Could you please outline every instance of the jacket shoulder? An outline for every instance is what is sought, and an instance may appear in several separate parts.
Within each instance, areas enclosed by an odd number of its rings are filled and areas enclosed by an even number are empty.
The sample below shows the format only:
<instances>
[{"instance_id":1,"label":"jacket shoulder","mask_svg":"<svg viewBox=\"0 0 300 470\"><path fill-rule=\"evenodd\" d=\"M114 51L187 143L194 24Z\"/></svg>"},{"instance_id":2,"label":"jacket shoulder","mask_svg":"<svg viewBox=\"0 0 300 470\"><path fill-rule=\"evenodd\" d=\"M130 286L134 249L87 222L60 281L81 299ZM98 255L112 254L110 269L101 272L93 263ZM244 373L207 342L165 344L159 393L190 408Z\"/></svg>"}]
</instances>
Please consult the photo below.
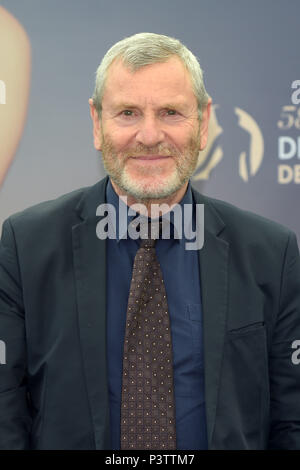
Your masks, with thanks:
<instances>
[{"instance_id":1,"label":"jacket shoulder","mask_svg":"<svg viewBox=\"0 0 300 470\"><path fill-rule=\"evenodd\" d=\"M49 223L50 219L57 220L61 218L67 219L73 215L76 206L84 194L88 191L89 187L82 187L53 199L41 202L31 206L10 216L9 219L13 226L18 225L26 225L32 223L36 224L37 223L43 224L45 222Z\"/></svg>"},{"instance_id":2,"label":"jacket shoulder","mask_svg":"<svg viewBox=\"0 0 300 470\"><path fill-rule=\"evenodd\" d=\"M223 224L231 238L238 241L247 240L256 243L262 242L263 243L269 242L273 245L279 243L285 243L290 236L295 236L294 232L290 229L282 224L248 210L243 209L235 205L225 201L201 194L201 196L196 190L195 193L199 196L199 200L206 206L210 213L213 213Z\"/></svg>"}]
</instances>

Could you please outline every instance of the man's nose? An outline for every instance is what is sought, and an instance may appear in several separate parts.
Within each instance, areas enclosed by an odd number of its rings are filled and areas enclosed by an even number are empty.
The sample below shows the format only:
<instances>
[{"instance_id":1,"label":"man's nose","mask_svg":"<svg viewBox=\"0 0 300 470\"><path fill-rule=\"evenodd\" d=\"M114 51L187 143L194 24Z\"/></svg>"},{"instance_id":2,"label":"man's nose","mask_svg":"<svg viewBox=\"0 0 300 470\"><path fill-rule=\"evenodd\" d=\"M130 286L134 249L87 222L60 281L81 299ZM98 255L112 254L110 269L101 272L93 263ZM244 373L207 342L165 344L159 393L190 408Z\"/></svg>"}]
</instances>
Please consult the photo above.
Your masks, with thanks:
<instances>
[{"instance_id":1,"label":"man's nose","mask_svg":"<svg viewBox=\"0 0 300 470\"><path fill-rule=\"evenodd\" d=\"M153 146L163 142L164 138L164 133L162 129L162 124L157 117L153 116L144 116L139 124L139 128L136 137L136 141L146 146Z\"/></svg>"}]
</instances>

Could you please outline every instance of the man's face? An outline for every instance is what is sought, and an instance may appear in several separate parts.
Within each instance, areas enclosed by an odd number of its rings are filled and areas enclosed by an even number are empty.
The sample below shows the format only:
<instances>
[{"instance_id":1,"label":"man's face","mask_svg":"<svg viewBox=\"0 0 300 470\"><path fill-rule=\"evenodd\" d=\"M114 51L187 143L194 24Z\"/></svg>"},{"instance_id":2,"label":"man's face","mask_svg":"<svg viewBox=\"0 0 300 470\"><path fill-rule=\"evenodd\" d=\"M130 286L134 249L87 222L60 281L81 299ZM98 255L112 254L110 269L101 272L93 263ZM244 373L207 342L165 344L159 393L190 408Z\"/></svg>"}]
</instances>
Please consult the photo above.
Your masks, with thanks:
<instances>
[{"instance_id":1,"label":"man's face","mask_svg":"<svg viewBox=\"0 0 300 470\"><path fill-rule=\"evenodd\" d=\"M109 69L102 102L102 116L100 121L91 103L91 112L94 123L94 137L95 147L102 151L104 167L121 193L130 195L139 200L166 198L179 190L193 173L196 167L199 150L205 148L210 104L204 111L201 126L198 117L197 101L193 91L190 76L179 59L175 57L164 63L157 63L146 66L133 73L118 60Z\"/></svg>"}]
</instances>

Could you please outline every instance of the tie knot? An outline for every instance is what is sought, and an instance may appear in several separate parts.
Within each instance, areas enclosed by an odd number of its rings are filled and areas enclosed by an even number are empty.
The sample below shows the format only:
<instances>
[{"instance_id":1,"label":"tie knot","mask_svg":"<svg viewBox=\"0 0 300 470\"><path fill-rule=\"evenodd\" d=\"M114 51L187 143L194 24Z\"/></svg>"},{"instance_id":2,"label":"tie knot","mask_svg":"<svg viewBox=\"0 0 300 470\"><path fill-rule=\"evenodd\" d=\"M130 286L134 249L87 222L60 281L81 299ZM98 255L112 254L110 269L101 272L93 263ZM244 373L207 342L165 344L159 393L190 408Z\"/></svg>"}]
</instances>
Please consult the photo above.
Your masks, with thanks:
<instances>
[{"instance_id":1,"label":"tie knot","mask_svg":"<svg viewBox=\"0 0 300 470\"><path fill-rule=\"evenodd\" d=\"M160 236L162 232L162 224L161 220L149 220L149 221L143 224L141 224L140 233L140 247L145 248L154 248L157 240Z\"/></svg>"}]
</instances>

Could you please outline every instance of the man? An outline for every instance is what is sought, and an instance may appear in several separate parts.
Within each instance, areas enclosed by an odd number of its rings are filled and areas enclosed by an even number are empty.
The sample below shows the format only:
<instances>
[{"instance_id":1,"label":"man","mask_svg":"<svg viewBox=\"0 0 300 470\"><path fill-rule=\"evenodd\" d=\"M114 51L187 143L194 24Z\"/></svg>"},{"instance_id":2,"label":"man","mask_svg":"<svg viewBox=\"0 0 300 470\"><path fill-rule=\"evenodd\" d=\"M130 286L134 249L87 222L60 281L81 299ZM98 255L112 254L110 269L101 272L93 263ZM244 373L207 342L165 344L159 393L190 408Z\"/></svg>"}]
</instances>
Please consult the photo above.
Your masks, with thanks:
<instances>
[{"instance_id":1,"label":"man","mask_svg":"<svg viewBox=\"0 0 300 470\"><path fill-rule=\"evenodd\" d=\"M199 194L188 182L197 164L198 153L206 146L211 101L205 90L200 66L191 52L175 39L160 35L144 33L120 41L108 51L98 69L95 90L90 106L96 149L101 150L108 176L92 187L80 189L55 200L40 204L12 216L4 222L0 254L0 337L6 346L6 364L0 365L0 447L7 449L263 449L269 448L300 449L300 371L297 358L297 342L300 338L300 259L295 234L280 225L226 203ZM186 232L179 238L180 224L171 219L169 240L160 231L153 237L141 231L140 239L127 236L136 220L129 210L121 221L125 209L138 207L143 222L164 221L161 212L150 213L154 204L163 204L164 217L174 208L193 207L191 222L197 226L197 208L204 204L204 246L193 250L186 250ZM99 227L108 207L113 207L119 222L111 224L116 236L105 237Z\"/></svg>"}]
</instances>

